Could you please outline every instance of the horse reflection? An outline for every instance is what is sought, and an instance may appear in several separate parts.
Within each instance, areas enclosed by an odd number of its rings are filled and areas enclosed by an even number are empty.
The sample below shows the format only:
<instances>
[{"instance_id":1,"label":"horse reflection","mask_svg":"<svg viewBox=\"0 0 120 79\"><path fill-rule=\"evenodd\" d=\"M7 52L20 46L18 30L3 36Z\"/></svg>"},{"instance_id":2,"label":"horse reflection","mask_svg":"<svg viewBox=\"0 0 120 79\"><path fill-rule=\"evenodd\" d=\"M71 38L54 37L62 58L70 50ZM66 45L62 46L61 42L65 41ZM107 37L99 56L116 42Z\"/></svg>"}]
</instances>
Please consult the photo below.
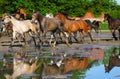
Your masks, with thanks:
<instances>
[{"instance_id":1,"label":"horse reflection","mask_svg":"<svg viewBox=\"0 0 120 79\"><path fill-rule=\"evenodd\" d=\"M30 62L28 63L24 62L23 57L23 55L19 53L15 53L15 55L13 59L13 72L12 76L8 74L6 74L4 75L6 79L15 79L19 76L26 74L30 74L34 73L37 68L38 68L37 63L38 60L36 58L34 62ZM30 63L32 64L29 64Z\"/></svg>"},{"instance_id":2,"label":"horse reflection","mask_svg":"<svg viewBox=\"0 0 120 79\"><path fill-rule=\"evenodd\" d=\"M43 71L42 75L44 76L49 75L57 75L66 74L72 71L77 70L83 70L91 67L91 65L95 62L93 61L89 63L88 60L90 58L85 57L87 58L83 58L77 59L79 58L72 58L74 57L71 58L62 60L64 64L61 64L60 67L55 63L51 65L46 65L45 61L44 63L43 61L43 69L42 73Z\"/></svg>"},{"instance_id":3,"label":"horse reflection","mask_svg":"<svg viewBox=\"0 0 120 79\"><path fill-rule=\"evenodd\" d=\"M74 70L83 70L87 68L88 66L88 58L79 59L73 58L68 59L66 62L65 60L64 67L64 73L67 73Z\"/></svg>"},{"instance_id":4,"label":"horse reflection","mask_svg":"<svg viewBox=\"0 0 120 79\"><path fill-rule=\"evenodd\" d=\"M120 67L120 62L119 53L117 56L116 52L116 48L114 48L112 53L110 57L109 58L109 63L107 67L105 64L105 72L108 72L109 73L115 66Z\"/></svg>"}]
</instances>

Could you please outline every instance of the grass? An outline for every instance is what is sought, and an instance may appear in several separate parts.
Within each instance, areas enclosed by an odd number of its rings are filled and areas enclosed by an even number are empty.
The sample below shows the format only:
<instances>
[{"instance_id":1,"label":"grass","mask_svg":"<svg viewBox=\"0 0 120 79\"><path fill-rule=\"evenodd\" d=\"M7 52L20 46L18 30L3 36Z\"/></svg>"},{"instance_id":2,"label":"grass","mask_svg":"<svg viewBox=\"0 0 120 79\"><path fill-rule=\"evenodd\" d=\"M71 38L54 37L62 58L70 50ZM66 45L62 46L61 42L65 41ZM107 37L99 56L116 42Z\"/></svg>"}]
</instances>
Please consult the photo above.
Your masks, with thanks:
<instances>
[{"instance_id":1,"label":"grass","mask_svg":"<svg viewBox=\"0 0 120 79\"><path fill-rule=\"evenodd\" d=\"M100 24L101 28L101 30L109 30L108 25L108 24L109 23L105 22Z\"/></svg>"}]
</instances>

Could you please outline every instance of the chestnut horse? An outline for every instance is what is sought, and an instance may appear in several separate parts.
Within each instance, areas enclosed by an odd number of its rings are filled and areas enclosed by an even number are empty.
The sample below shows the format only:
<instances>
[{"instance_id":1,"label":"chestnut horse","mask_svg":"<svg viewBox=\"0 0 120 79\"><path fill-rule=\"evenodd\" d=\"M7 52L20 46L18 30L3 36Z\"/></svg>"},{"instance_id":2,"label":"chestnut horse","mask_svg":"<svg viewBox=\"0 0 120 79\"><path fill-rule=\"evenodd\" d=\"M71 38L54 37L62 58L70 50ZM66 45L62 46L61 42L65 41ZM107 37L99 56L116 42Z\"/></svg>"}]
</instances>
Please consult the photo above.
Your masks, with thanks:
<instances>
[{"instance_id":1,"label":"chestnut horse","mask_svg":"<svg viewBox=\"0 0 120 79\"><path fill-rule=\"evenodd\" d=\"M108 21L108 26L111 32L114 39L117 40L118 40L118 37L117 39L115 31L118 30L119 34L119 38L120 40L120 18L114 18L108 14L104 14L104 21L108 20L106 21Z\"/></svg>"},{"instance_id":2,"label":"chestnut horse","mask_svg":"<svg viewBox=\"0 0 120 79\"><path fill-rule=\"evenodd\" d=\"M18 8L16 14L15 12L15 16L18 20L22 20L26 19L27 15L27 14L23 8Z\"/></svg>"},{"instance_id":3,"label":"chestnut horse","mask_svg":"<svg viewBox=\"0 0 120 79\"><path fill-rule=\"evenodd\" d=\"M39 23L39 27L42 33L43 38L42 42L45 41L44 39L47 33L48 32L52 32L54 36L56 41L58 40L58 38L56 34L58 31L63 33L65 37L65 35L63 31L64 24L63 23L61 20L54 18L49 18L44 16L38 12L33 12L32 17L32 22L35 22L37 20ZM66 44L69 46L67 38L66 39Z\"/></svg>"},{"instance_id":4,"label":"chestnut horse","mask_svg":"<svg viewBox=\"0 0 120 79\"><path fill-rule=\"evenodd\" d=\"M65 17L65 14L60 12L58 13L57 13L55 17L61 20L62 20L62 21L64 24L64 31L68 32L68 33L71 37L73 32L74 33L78 31L79 31L80 35L81 37L82 35L82 41L85 41L84 38L83 30L90 38L92 42L93 41L92 37L89 31L90 29L91 31L91 28L85 21L80 19L81 20L73 20L69 19L66 15ZM74 38L75 38L75 37L74 36Z\"/></svg>"}]
</instances>

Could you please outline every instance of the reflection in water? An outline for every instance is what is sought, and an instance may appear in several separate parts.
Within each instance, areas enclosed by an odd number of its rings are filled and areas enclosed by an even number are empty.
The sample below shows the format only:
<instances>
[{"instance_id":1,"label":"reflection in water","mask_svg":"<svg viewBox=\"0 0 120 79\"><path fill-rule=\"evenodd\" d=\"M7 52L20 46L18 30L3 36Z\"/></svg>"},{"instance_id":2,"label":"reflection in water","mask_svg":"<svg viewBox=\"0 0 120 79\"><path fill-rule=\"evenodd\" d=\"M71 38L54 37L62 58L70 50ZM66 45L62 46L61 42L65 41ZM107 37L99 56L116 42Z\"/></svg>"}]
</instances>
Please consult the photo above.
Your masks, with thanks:
<instances>
[{"instance_id":1,"label":"reflection in water","mask_svg":"<svg viewBox=\"0 0 120 79\"><path fill-rule=\"evenodd\" d=\"M6 79L16 79L18 76L21 76L22 74L30 74L32 73L35 72L36 69L37 69L37 59L33 63L32 60L31 60L27 63L24 61L24 59L23 59L24 57L23 57L23 54L20 53L15 53L15 56L13 57L13 74L11 76L8 74L3 75L6 77ZM28 63L30 63L29 65ZM31 64L31 65L30 65Z\"/></svg>"},{"instance_id":2,"label":"reflection in water","mask_svg":"<svg viewBox=\"0 0 120 79\"><path fill-rule=\"evenodd\" d=\"M120 54L120 50L118 55L117 53L117 49L118 48L114 47L112 52L109 58L109 62L107 67L105 64L105 71L109 73L113 68L113 67L117 66L120 67L120 60L119 56Z\"/></svg>"},{"instance_id":3,"label":"reflection in water","mask_svg":"<svg viewBox=\"0 0 120 79\"><path fill-rule=\"evenodd\" d=\"M63 56L66 52L58 53L54 55L49 53L48 49L45 49L41 51L45 53L38 52L40 51L38 50L29 49L24 53L20 53L18 54L12 53L8 55L4 56L4 64L2 61L2 65L0 62L0 67L2 68L0 71L1 71L0 75L2 79L5 79L4 75L10 79L11 75L13 77L18 77L15 79L30 79L34 77L34 79L59 79L57 78L66 79L96 79L97 76L99 78L97 79L103 79L105 76L105 79L114 79L115 76L117 76L117 75L114 71L113 67L118 66L120 66L120 60L118 56L119 56L119 48L117 47L114 48L106 46L100 46L94 47L94 46L92 47L84 47L80 49L75 50L78 53L72 54L74 53L70 54L67 53L67 55ZM106 70L106 72L115 73L115 75L110 78L106 77L110 73L105 73ZM37 55L38 59L36 61L36 57ZM52 59L53 63L51 65L51 61ZM113 71L110 70L113 69ZM72 49L73 50L74 52L74 49ZM57 64L59 63L60 65ZM105 64L105 69L104 67ZM8 72L11 71L13 72ZM119 70L118 72L120 73ZM59 61L56 61L57 60ZM106 65L107 64L109 65ZM99 77L100 75L100 78Z\"/></svg>"}]
</instances>

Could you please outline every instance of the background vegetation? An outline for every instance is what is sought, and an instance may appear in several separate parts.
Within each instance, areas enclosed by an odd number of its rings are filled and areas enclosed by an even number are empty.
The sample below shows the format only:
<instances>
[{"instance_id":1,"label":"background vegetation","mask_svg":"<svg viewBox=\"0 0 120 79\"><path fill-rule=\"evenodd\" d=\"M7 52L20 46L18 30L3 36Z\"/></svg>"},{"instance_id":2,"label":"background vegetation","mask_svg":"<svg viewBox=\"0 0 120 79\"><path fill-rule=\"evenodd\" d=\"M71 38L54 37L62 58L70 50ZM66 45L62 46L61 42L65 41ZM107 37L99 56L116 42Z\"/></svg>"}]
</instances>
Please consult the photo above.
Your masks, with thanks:
<instances>
[{"instance_id":1,"label":"background vegetation","mask_svg":"<svg viewBox=\"0 0 120 79\"><path fill-rule=\"evenodd\" d=\"M40 13L45 15L46 13L50 13L50 12L55 14L56 12L60 11L64 11L68 12L70 16L82 16L88 11L89 11L93 12L94 16L98 16L101 12L109 13L110 14L114 17L120 17L119 14L120 16L120 5L117 5L117 4L116 0L0 0L0 14L7 13L13 13L16 9L21 8L25 8L25 9L29 16L30 16L33 10L37 10L41 12Z\"/></svg>"}]
</instances>

